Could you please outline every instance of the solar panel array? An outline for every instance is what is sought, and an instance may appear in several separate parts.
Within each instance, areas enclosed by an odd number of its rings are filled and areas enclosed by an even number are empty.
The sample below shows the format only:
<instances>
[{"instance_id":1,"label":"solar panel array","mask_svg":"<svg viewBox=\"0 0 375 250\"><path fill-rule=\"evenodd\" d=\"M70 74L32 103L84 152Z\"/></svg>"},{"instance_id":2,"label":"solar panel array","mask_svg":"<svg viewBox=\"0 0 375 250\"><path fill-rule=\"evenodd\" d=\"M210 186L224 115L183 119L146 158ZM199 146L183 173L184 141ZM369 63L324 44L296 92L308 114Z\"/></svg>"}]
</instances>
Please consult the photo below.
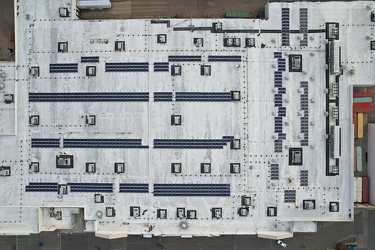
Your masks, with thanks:
<instances>
[{"instance_id":1,"label":"solar panel array","mask_svg":"<svg viewBox=\"0 0 375 250\"><path fill-rule=\"evenodd\" d=\"M68 186L70 186L70 192L86 192L105 193L109 193L113 192L113 183L67 183Z\"/></svg>"},{"instance_id":2,"label":"solar panel array","mask_svg":"<svg viewBox=\"0 0 375 250\"><path fill-rule=\"evenodd\" d=\"M278 116L281 117L286 117L286 107L278 107Z\"/></svg>"},{"instance_id":3,"label":"solar panel array","mask_svg":"<svg viewBox=\"0 0 375 250\"><path fill-rule=\"evenodd\" d=\"M60 139L50 138L32 138L31 141L31 147L36 148L59 148L60 144Z\"/></svg>"},{"instance_id":4,"label":"solar panel array","mask_svg":"<svg viewBox=\"0 0 375 250\"><path fill-rule=\"evenodd\" d=\"M300 87L303 88L303 92L304 91L300 96L301 100L300 101L300 108L303 112L304 110L304 114L300 119L301 132L304 136L304 138L300 141L300 145L303 146L308 146L309 138L309 126L308 122L309 118L308 91L308 83L307 81L303 81L300 83Z\"/></svg>"},{"instance_id":5,"label":"solar panel array","mask_svg":"<svg viewBox=\"0 0 375 250\"><path fill-rule=\"evenodd\" d=\"M274 74L274 86L278 88L281 87L282 87L282 72L280 71L275 71Z\"/></svg>"},{"instance_id":6,"label":"solar panel array","mask_svg":"<svg viewBox=\"0 0 375 250\"><path fill-rule=\"evenodd\" d=\"M29 102L148 102L149 98L149 93L147 92L87 92L72 92L68 93L29 93Z\"/></svg>"},{"instance_id":7,"label":"solar panel array","mask_svg":"<svg viewBox=\"0 0 375 250\"><path fill-rule=\"evenodd\" d=\"M154 139L154 148L172 148L197 149L201 149L205 148L210 149L221 149L229 143L235 138L231 136L226 136L222 138L224 139Z\"/></svg>"},{"instance_id":8,"label":"solar panel array","mask_svg":"<svg viewBox=\"0 0 375 250\"><path fill-rule=\"evenodd\" d=\"M300 14L299 18L300 24L300 33L304 34L303 35L303 37L300 41L300 46L308 46L308 9L306 8L300 8Z\"/></svg>"},{"instance_id":9,"label":"solar panel array","mask_svg":"<svg viewBox=\"0 0 375 250\"><path fill-rule=\"evenodd\" d=\"M278 61L278 71L285 71L286 69L286 60L282 58L279 58Z\"/></svg>"},{"instance_id":10,"label":"solar panel array","mask_svg":"<svg viewBox=\"0 0 375 250\"><path fill-rule=\"evenodd\" d=\"M296 200L296 190L284 190L284 202L287 203L294 203Z\"/></svg>"},{"instance_id":11,"label":"solar panel array","mask_svg":"<svg viewBox=\"0 0 375 250\"><path fill-rule=\"evenodd\" d=\"M282 58L282 52L274 52L274 58Z\"/></svg>"},{"instance_id":12,"label":"solar panel array","mask_svg":"<svg viewBox=\"0 0 375 250\"><path fill-rule=\"evenodd\" d=\"M83 56L85 57L81 57L81 63L98 63L99 61L99 56Z\"/></svg>"},{"instance_id":13,"label":"solar panel array","mask_svg":"<svg viewBox=\"0 0 375 250\"><path fill-rule=\"evenodd\" d=\"M278 180L279 178L279 164L271 164L271 180Z\"/></svg>"},{"instance_id":14,"label":"solar panel array","mask_svg":"<svg viewBox=\"0 0 375 250\"><path fill-rule=\"evenodd\" d=\"M230 184L154 184L154 196L230 196Z\"/></svg>"},{"instance_id":15,"label":"solar panel array","mask_svg":"<svg viewBox=\"0 0 375 250\"><path fill-rule=\"evenodd\" d=\"M308 170L300 170L300 186L308 186Z\"/></svg>"},{"instance_id":16,"label":"solar panel array","mask_svg":"<svg viewBox=\"0 0 375 250\"><path fill-rule=\"evenodd\" d=\"M148 62L131 62L133 63L128 62L126 63L105 63L105 72L148 72L149 68Z\"/></svg>"},{"instance_id":17,"label":"solar panel array","mask_svg":"<svg viewBox=\"0 0 375 250\"><path fill-rule=\"evenodd\" d=\"M154 65L154 72L168 72L169 70L169 63L167 62L155 62Z\"/></svg>"},{"instance_id":18,"label":"solar panel array","mask_svg":"<svg viewBox=\"0 0 375 250\"><path fill-rule=\"evenodd\" d=\"M167 102L172 101L172 92L155 92L154 95L154 101L157 102Z\"/></svg>"},{"instance_id":19,"label":"solar panel array","mask_svg":"<svg viewBox=\"0 0 375 250\"><path fill-rule=\"evenodd\" d=\"M142 143L141 139L64 139L63 142L63 147L66 148L148 148L148 146L146 146L142 145Z\"/></svg>"},{"instance_id":20,"label":"solar panel array","mask_svg":"<svg viewBox=\"0 0 375 250\"><path fill-rule=\"evenodd\" d=\"M281 17L282 27L281 31L282 39L282 46L289 46L290 44L290 23L289 8L282 8L282 13Z\"/></svg>"},{"instance_id":21,"label":"solar panel array","mask_svg":"<svg viewBox=\"0 0 375 250\"><path fill-rule=\"evenodd\" d=\"M37 183L33 182L35 183L28 183L30 184L26 186L25 189L26 192L56 192L57 194L58 188L58 184L56 183L51 182Z\"/></svg>"},{"instance_id":22,"label":"solar panel array","mask_svg":"<svg viewBox=\"0 0 375 250\"><path fill-rule=\"evenodd\" d=\"M201 61L201 57L200 55L198 56L169 56L168 59L169 61L174 62L180 62L185 61L190 62L197 61Z\"/></svg>"},{"instance_id":23,"label":"solar panel array","mask_svg":"<svg viewBox=\"0 0 375 250\"><path fill-rule=\"evenodd\" d=\"M231 101L231 93L229 92L176 92L176 101L200 102L227 102Z\"/></svg>"},{"instance_id":24,"label":"solar panel array","mask_svg":"<svg viewBox=\"0 0 375 250\"><path fill-rule=\"evenodd\" d=\"M241 62L241 56L215 56L209 55L208 57L208 61L215 62Z\"/></svg>"},{"instance_id":25,"label":"solar panel array","mask_svg":"<svg viewBox=\"0 0 375 250\"><path fill-rule=\"evenodd\" d=\"M59 64L50 64L50 73L77 73L78 71L78 63L63 63Z\"/></svg>"},{"instance_id":26,"label":"solar panel array","mask_svg":"<svg viewBox=\"0 0 375 250\"><path fill-rule=\"evenodd\" d=\"M119 186L119 192L122 193L147 193L149 192L148 185L147 183L120 183Z\"/></svg>"}]
</instances>

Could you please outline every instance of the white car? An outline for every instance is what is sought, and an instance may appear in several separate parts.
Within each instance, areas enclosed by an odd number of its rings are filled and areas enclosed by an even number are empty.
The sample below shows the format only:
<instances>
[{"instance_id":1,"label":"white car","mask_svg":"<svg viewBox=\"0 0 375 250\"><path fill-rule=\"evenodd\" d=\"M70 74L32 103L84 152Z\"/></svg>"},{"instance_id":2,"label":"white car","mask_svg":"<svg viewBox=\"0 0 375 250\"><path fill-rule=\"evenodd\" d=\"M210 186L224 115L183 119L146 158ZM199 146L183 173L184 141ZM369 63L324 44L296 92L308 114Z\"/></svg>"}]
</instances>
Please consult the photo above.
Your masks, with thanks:
<instances>
[{"instance_id":1,"label":"white car","mask_svg":"<svg viewBox=\"0 0 375 250\"><path fill-rule=\"evenodd\" d=\"M285 248L287 247L287 244L281 240L279 240L278 239L277 244Z\"/></svg>"}]
</instances>

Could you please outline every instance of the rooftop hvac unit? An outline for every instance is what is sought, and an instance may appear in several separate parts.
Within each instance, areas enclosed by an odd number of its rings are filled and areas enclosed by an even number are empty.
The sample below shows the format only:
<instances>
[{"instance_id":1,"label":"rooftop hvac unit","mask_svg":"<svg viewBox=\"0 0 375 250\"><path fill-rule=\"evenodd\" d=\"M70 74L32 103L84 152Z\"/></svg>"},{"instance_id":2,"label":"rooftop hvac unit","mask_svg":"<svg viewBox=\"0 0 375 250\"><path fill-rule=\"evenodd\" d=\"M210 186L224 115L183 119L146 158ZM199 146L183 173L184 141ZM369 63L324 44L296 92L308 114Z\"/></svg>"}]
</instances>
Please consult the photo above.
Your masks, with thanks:
<instances>
[{"instance_id":1,"label":"rooftop hvac unit","mask_svg":"<svg viewBox=\"0 0 375 250\"><path fill-rule=\"evenodd\" d=\"M211 163L201 163L201 173L211 173Z\"/></svg>"},{"instance_id":2,"label":"rooftop hvac unit","mask_svg":"<svg viewBox=\"0 0 375 250\"><path fill-rule=\"evenodd\" d=\"M62 195L63 194L67 194L68 193L68 189L67 185L58 185L58 194Z\"/></svg>"},{"instance_id":3,"label":"rooftop hvac unit","mask_svg":"<svg viewBox=\"0 0 375 250\"><path fill-rule=\"evenodd\" d=\"M115 173L125 173L125 163L116 163L114 164L115 168Z\"/></svg>"},{"instance_id":4,"label":"rooftop hvac unit","mask_svg":"<svg viewBox=\"0 0 375 250\"><path fill-rule=\"evenodd\" d=\"M331 56L330 66L331 74L333 74L338 75L340 72L340 42L336 40L330 42Z\"/></svg>"},{"instance_id":5,"label":"rooftop hvac unit","mask_svg":"<svg viewBox=\"0 0 375 250\"><path fill-rule=\"evenodd\" d=\"M326 34L327 34L326 38L330 40L335 40L339 39L339 23L326 23Z\"/></svg>"},{"instance_id":6,"label":"rooftop hvac unit","mask_svg":"<svg viewBox=\"0 0 375 250\"><path fill-rule=\"evenodd\" d=\"M162 219L167 219L167 210L165 209L157 209L157 218Z\"/></svg>"},{"instance_id":7,"label":"rooftop hvac unit","mask_svg":"<svg viewBox=\"0 0 375 250\"><path fill-rule=\"evenodd\" d=\"M115 41L115 51L124 51L125 49L125 41Z\"/></svg>"},{"instance_id":8,"label":"rooftop hvac unit","mask_svg":"<svg viewBox=\"0 0 375 250\"><path fill-rule=\"evenodd\" d=\"M267 207L267 216L272 217L278 216L277 215L277 207Z\"/></svg>"},{"instance_id":9,"label":"rooftop hvac unit","mask_svg":"<svg viewBox=\"0 0 375 250\"><path fill-rule=\"evenodd\" d=\"M180 218L181 219L185 217L185 208L177 208L177 218Z\"/></svg>"},{"instance_id":10,"label":"rooftop hvac unit","mask_svg":"<svg viewBox=\"0 0 375 250\"><path fill-rule=\"evenodd\" d=\"M333 175L338 175L339 173L339 167L336 165L330 165L329 169L329 173Z\"/></svg>"},{"instance_id":11,"label":"rooftop hvac unit","mask_svg":"<svg viewBox=\"0 0 375 250\"><path fill-rule=\"evenodd\" d=\"M86 76L92 77L90 76L96 76L96 66L86 66Z\"/></svg>"},{"instance_id":12,"label":"rooftop hvac unit","mask_svg":"<svg viewBox=\"0 0 375 250\"><path fill-rule=\"evenodd\" d=\"M94 115L86 115L86 124L91 126L96 124L96 116Z\"/></svg>"},{"instance_id":13,"label":"rooftop hvac unit","mask_svg":"<svg viewBox=\"0 0 375 250\"><path fill-rule=\"evenodd\" d=\"M231 142L231 149L240 149L241 147L241 143L240 139L232 139Z\"/></svg>"},{"instance_id":14,"label":"rooftop hvac unit","mask_svg":"<svg viewBox=\"0 0 375 250\"><path fill-rule=\"evenodd\" d=\"M221 219L222 217L222 208L213 208L211 209L212 213L212 218L215 219Z\"/></svg>"},{"instance_id":15,"label":"rooftop hvac unit","mask_svg":"<svg viewBox=\"0 0 375 250\"><path fill-rule=\"evenodd\" d=\"M339 202L330 202L329 207L329 211L332 212L339 212Z\"/></svg>"},{"instance_id":16,"label":"rooftop hvac unit","mask_svg":"<svg viewBox=\"0 0 375 250\"><path fill-rule=\"evenodd\" d=\"M221 31L222 29L222 23L220 22L215 23L213 25L215 30L217 31Z\"/></svg>"},{"instance_id":17,"label":"rooftop hvac unit","mask_svg":"<svg viewBox=\"0 0 375 250\"><path fill-rule=\"evenodd\" d=\"M338 159L340 157L341 153L341 144L340 146L341 140L341 127L339 126L332 126L331 129L331 137L333 140L331 146L332 144L331 153L332 151L332 156L334 159Z\"/></svg>"},{"instance_id":18,"label":"rooftop hvac unit","mask_svg":"<svg viewBox=\"0 0 375 250\"><path fill-rule=\"evenodd\" d=\"M315 209L315 200L303 200L303 209L306 210L311 210Z\"/></svg>"},{"instance_id":19,"label":"rooftop hvac unit","mask_svg":"<svg viewBox=\"0 0 375 250\"><path fill-rule=\"evenodd\" d=\"M31 115L29 119L29 124L33 126L38 126L39 124L39 115Z\"/></svg>"},{"instance_id":20,"label":"rooftop hvac unit","mask_svg":"<svg viewBox=\"0 0 375 250\"><path fill-rule=\"evenodd\" d=\"M240 91L231 91L231 101L239 101L241 100L241 96Z\"/></svg>"},{"instance_id":21,"label":"rooftop hvac unit","mask_svg":"<svg viewBox=\"0 0 375 250\"><path fill-rule=\"evenodd\" d=\"M96 171L96 163L92 162L88 163L86 163L86 173L95 173Z\"/></svg>"},{"instance_id":22,"label":"rooftop hvac unit","mask_svg":"<svg viewBox=\"0 0 375 250\"><path fill-rule=\"evenodd\" d=\"M201 65L201 75L204 76L210 76L211 74L211 65Z\"/></svg>"},{"instance_id":23,"label":"rooftop hvac unit","mask_svg":"<svg viewBox=\"0 0 375 250\"><path fill-rule=\"evenodd\" d=\"M80 9L91 9L89 10L96 9L102 9L111 8L111 4L110 0L78 0L77 3L77 7Z\"/></svg>"},{"instance_id":24,"label":"rooftop hvac unit","mask_svg":"<svg viewBox=\"0 0 375 250\"><path fill-rule=\"evenodd\" d=\"M69 13L68 8L64 7L60 7L59 9L59 13L60 17L69 17Z\"/></svg>"},{"instance_id":25,"label":"rooftop hvac unit","mask_svg":"<svg viewBox=\"0 0 375 250\"><path fill-rule=\"evenodd\" d=\"M60 52L65 53L63 52L68 52L68 42L58 42L58 52Z\"/></svg>"},{"instance_id":26,"label":"rooftop hvac unit","mask_svg":"<svg viewBox=\"0 0 375 250\"><path fill-rule=\"evenodd\" d=\"M157 43L163 44L167 43L167 35L165 34L158 34L157 37Z\"/></svg>"},{"instance_id":27,"label":"rooftop hvac unit","mask_svg":"<svg viewBox=\"0 0 375 250\"><path fill-rule=\"evenodd\" d=\"M39 162L31 162L30 167L30 171L35 172L35 173L39 172L40 168L39 170Z\"/></svg>"},{"instance_id":28,"label":"rooftop hvac unit","mask_svg":"<svg viewBox=\"0 0 375 250\"><path fill-rule=\"evenodd\" d=\"M172 115L171 118L171 125L181 125L182 120L181 117L182 119L181 115Z\"/></svg>"},{"instance_id":29,"label":"rooftop hvac unit","mask_svg":"<svg viewBox=\"0 0 375 250\"><path fill-rule=\"evenodd\" d=\"M100 194L95 194L94 199L95 199L95 203L104 203L104 196Z\"/></svg>"},{"instance_id":30,"label":"rooftop hvac unit","mask_svg":"<svg viewBox=\"0 0 375 250\"><path fill-rule=\"evenodd\" d=\"M204 42L203 38L194 38L193 41L194 45L196 45L198 47L203 47Z\"/></svg>"},{"instance_id":31,"label":"rooftop hvac unit","mask_svg":"<svg viewBox=\"0 0 375 250\"><path fill-rule=\"evenodd\" d=\"M241 199L241 205L244 206L251 206L251 197L246 196L242 196Z\"/></svg>"},{"instance_id":32,"label":"rooftop hvac unit","mask_svg":"<svg viewBox=\"0 0 375 250\"><path fill-rule=\"evenodd\" d=\"M171 75L174 76L180 76L181 74L181 65L171 65Z\"/></svg>"},{"instance_id":33,"label":"rooftop hvac unit","mask_svg":"<svg viewBox=\"0 0 375 250\"><path fill-rule=\"evenodd\" d=\"M3 166L1 167L0 168L0 176L5 176L3 177L9 176L11 175L11 171L10 166Z\"/></svg>"},{"instance_id":34,"label":"rooftop hvac unit","mask_svg":"<svg viewBox=\"0 0 375 250\"><path fill-rule=\"evenodd\" d=\"M245 38L245 46L247 47L251 47L249 48L254 47L256 46L255 43L255 38Z\"/></svg>"},{"instance_id":35,"label":"rooftop hvac unit","mask_svg":"<svg viewBox=\"0 0 375 250\"><path fill-rule=\"evenodd\" d=\"M197 219L197 214L196 210L187 210L187 219Z\"/></svg>"},{"instance_id":36,"label":"rooftop hvac unit","mask_svg":"<svg viewBox=\"0 0 375 250\"><path fill-rule=\"evenodd\" d=\"M30 75L34 77L39 77L39 67L31 67L30 70Z\"/></svg>"},{"instance_id":37,"label":"rooftop hvac unit","mask_svg":"<svg viewBox=\"0 0 375 250\"><path fill-rule=\"evenodd\" d=\"M54 218L57 220L62 220L62 211L58 211L54 214Z\"/></svg>"},{"instance_id":38,"label":"rooftop hvac unit","mask_svg":"<svg viewBox=\"0 0 375 250\"><path fill-rule=\"evenodd\" d=\"M238 215L242 217L248 216L249 212L249 208L247 207L240 207L238 210Z\"/></svg>"},{"instance_id":39,"label":"rooftop hvac unit","mask_svg":"<svg viewBox=\"0 0 375 250\"><path fill-rule=\"evenodd\" d=\"M109 217L115 217L116 213L115 209L112 207L106 207L106 216Z\"/></svg>"},{"instance_id":40,"label":"rooftop hvac unit","mask_svg":"<svg viewBox=\"0 0 375 250\"><path fill-rule=\"evenodd\" d=\"M56 158L56 167L59 168L72 168L74 167L73 162L73 155L67 155L63 154L65 155L57 155Z\"/></svg>"},{"instance_id":41,"label":"rooftop hvac unit","mask_svg":"<svg viewBox=\"0 0 375 250\"><path fill-rule=\"evenodd\" d=\"M181 168L182 170L181 165L181 163L172 163L171 166L171 172L174 173L181 173Z\"/></svg>"},{"instance_id":42,"label":"rooftop hvac unit","mask_svg":"<svg viewBox=\"0 0 375 250\"><path fill-rule=\"evenodd\" d=\"M140 207L130 207L130 216L136 218L140 217Z\"/></svg>"},{"instance_id":43,"label":"rooftop hvac unit","mask_svg":"<svg viewBox=\"0 0 375 250\"><path fill-rule=\"evenodd\" d=\"M4 94L4 101L6 104L10 104L14 102L14 95L12 94Z\"/></svg>"},{"instance_id":44,"label":"rooftop hvac unit","mask_svg":"<svg viewBox=\"0 0 375 250\"><path fill-rule=\"evenodd\" d=\"M239 174L240 172L240 163L230 163L230 173L235 174Z\"/></svg>"}]
</instances>

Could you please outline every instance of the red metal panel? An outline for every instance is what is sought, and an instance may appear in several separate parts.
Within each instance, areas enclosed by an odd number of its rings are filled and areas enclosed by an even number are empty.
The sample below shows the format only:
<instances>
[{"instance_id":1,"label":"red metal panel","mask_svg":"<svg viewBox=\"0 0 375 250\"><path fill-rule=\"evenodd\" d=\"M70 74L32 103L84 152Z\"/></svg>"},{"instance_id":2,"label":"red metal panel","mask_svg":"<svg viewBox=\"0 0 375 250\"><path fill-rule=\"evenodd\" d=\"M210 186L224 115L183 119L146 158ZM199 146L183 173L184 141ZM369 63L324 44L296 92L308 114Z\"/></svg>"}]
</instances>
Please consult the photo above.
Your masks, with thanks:
<instances>
[{"instance_id":1,"label":"red metal panel","mask_svg":"<svg viewBox=\"0 0 375 250\"><path fill-rule=\"evenodd\" d=\"M368 203L369 195L369 182L368 177L363 177L362 180L362 202L364 203Z\"/></svg>"},{"instance_id":2,"label":"red metal panel","mask_svg":"<svg viewBox=\"0 0 375 250\"><path fill-rule=\"evenodd\" d=\"M353 92L353 97L372 97L373 93L371 92Z\"/></svg>"},{"instance_id":3,"label":"red metal panel","mask_svg":"<svg viewBox=\"0 0 375 250\"><path fill-rule=\"evenodd\" d=\"M358 120L357 113L353 113L353 117L354 129L354 138L358 138Z\"/></svg>"},{"instance_id":4,"label":"red metal panel","mask_svg":"<svg viewBox=\"0 0 375 250\"><path fill-rule=\"evenodd\" d=\"M354 109L361 108L372 108L372 103L370 102L366 102L362 103L353 103L353 107Z\"/></svg>"},{"instance_id":5,"label":"red metal panel","mask_svg":"<svg viewBox=\"0 0 375 250\"><path fill-rule=\"evenodd\" d=\"M365 113L372 112L372 108L353 108L353 112L356 113Z\"/></svg>"}]
</instances>

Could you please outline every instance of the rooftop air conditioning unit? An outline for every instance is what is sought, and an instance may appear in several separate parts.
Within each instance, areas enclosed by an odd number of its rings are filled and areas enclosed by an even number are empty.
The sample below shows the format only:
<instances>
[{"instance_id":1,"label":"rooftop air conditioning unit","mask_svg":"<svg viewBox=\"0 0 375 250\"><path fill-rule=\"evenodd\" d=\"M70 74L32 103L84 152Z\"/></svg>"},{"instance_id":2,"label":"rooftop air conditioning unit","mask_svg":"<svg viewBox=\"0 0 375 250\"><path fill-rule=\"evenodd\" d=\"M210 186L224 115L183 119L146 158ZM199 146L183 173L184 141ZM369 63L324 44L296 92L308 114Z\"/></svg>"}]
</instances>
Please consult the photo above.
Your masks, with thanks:
<instances>
[{"instance_id":1,"label":"rooftop air conditioning unit","mask_svg":"<svg viewBox=\"0 0 375 250\"><path fill-rule=\"evenodd\" d=\"M31 67L30 70L30 75L34 77L39 77L39 67Z\"/></svg>"},{"instance_id":2,"label":"rooftop air conditioning unit","mask_svg":"<svg viewBox=\"0 0 375 250\"><path fill-rule=\"evenodd\" d=\"M69 17L69 13L68 8L64 7L60 7L59 9L59 13L60 17Z\"/></svg>"}]
</instances>

